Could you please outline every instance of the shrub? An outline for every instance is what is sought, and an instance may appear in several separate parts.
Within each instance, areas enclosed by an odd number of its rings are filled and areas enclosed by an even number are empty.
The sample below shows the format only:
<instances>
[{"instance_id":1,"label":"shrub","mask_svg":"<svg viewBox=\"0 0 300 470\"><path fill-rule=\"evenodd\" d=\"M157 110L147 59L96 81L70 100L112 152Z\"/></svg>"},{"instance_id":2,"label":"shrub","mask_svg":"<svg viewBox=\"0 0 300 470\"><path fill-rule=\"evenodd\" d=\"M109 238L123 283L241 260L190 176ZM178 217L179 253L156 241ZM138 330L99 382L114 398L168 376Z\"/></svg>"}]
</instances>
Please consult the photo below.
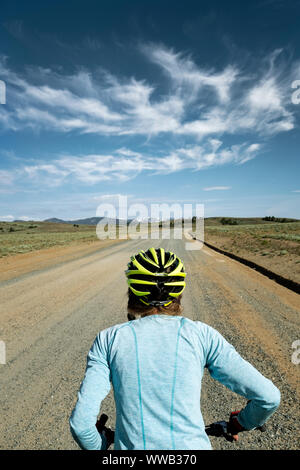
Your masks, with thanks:
<instances>
[{"instance_id":1,"label":"shrub","mask_svg":"<svg viewBox=\"0 0 300 470\"><path fill-rule=\"evenodd\" d=\"M293 222L296 220L284 218L277 218L273 216L267 216L261 219L265 221L270 221L274 222L283 223Z\"/></svg>"},{"instance_id":2,"label":"shrub","mask_svg":"<svg viewBox=\"0 0 300 470\"><path fill-rule=\"evenodd\" d=\"M230 218L222 218L221 220L221 224L224 225L238 225L238 224L237 220L234 220Z\"/></svg>"}]
</instances>

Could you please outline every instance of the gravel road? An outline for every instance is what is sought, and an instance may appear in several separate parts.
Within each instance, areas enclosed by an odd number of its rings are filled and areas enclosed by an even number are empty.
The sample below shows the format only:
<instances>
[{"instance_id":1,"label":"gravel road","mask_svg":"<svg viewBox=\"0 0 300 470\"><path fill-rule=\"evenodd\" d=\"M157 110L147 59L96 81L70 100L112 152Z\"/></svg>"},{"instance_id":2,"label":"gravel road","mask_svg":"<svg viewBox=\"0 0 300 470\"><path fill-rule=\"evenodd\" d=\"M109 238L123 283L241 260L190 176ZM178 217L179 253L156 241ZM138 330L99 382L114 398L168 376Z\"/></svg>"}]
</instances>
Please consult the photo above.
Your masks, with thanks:
<instances>
[{"instance_id":1,"label":"gravel road","mask_svg":"<svg viewBox=\"0 0 300 470\"><path fill-rule=\"evenodd\" d=\"M10 258L10 270L4 271L6 261L0 261L1 278L0 285L0 339L6 342L7 363L0 366L0 449L78 449L69 432L68 418L75 403L77 392L84 374L87 353L98 331L126 320L126 287L124 273L130 254L150 245L148 240L130 240L99 248L99 243L86 248L80 248L64 257L61 248L58 257L53 249L47 262L39 263L34 253L27 259L26 268L19 269L20 257ZM227 340L233 344L240 354L274 382L281 392L282 399L280 407L268 423L268 430L264 434L257 431L242 434L237 444L230 443L221 438L211 438L213 449L299 449L299 366L292 363L292 343L300 338L299 319L300 303L299 296L247 267L207 248L187 251L182 240L151 240L151 245L176 252L185 262L187 273L187 287L183 296L184 316L205 322L220 331ZM227 418L232 410L239 409L245 405L245 399L229 391L206 373L203 382L201 408L206 424ZM103 401L102 410L110 416L109 425L114 425L115 412L112 393Z\"/></svg>"}]
</instances>

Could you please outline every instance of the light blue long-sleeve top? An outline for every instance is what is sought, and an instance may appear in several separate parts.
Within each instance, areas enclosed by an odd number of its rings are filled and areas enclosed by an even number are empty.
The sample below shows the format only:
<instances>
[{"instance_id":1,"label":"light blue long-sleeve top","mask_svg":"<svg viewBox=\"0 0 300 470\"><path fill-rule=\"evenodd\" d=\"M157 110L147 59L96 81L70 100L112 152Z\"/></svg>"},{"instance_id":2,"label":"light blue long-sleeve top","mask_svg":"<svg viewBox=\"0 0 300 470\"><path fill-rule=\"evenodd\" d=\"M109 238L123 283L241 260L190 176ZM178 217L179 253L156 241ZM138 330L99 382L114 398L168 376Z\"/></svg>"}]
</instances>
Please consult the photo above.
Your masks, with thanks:
<instances>
[{"instance_id":1,"label":"light blue long-sleeve top","mask_svg":"<svg viewBox=\"0 0 300 470\"><path fill-rule=\"evenodd\" d=\"M171 316L159 314L120 324L102 331L98 334L88 355L86 373L78 394L78 399L70 419L71 434L82 449L105 449L105 438L101 437L95 426L102 401L109 392L112 382L116 407L115 449L144 449L148 450L169 449L187 450L211 449L200 409L201 382L205 366L213 377L233 391L251 400L239 415L239 422L245 428L250 430L261 425L273 414L280 402L280 393L270 380L265 377L239 355L235 349L213 328L199 321L193 321L181 316Z\"/></svg>"}]
</instances>

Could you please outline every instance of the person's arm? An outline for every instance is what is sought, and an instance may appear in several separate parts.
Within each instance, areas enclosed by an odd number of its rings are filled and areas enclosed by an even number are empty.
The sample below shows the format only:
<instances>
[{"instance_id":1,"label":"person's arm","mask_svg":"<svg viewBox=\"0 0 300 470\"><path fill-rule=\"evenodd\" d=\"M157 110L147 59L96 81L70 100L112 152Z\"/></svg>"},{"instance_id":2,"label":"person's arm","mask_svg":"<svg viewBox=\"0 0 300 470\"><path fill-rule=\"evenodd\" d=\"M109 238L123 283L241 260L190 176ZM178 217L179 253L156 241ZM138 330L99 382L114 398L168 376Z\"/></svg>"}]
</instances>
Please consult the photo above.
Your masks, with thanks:
<instances>
[{"instance_id":1,"label":"person's arm","mask_svg":"<svg viewBox=\"0 0 300 470\"><path fill-rule=\"evenodd\" d=\"M96 423L100 408L101 403L110 390L110 370L107 362L106 353L103 344L101 332L96 338L89 352L87 359L87 365L84 379L81 385L78 395L78 399L70 418L70 427L72 435L75 440L82 449L91 450L100 450L106 448L106 441L104 437L101 437L96 427Z\"/></svg>"},{"instance_id":2,"label":"person's arm","mask_svg":"<svg viewBox=\"0 0 300 470\"><path fill-rule=\"evenodd\" d=\"M238 415L238 421L245 430L250 430L263 425L267 420L276 410L280 402L280 393L277 387L268 379L264 376L248 362L239 355L232 345L225 340L222 335L212 328L208 326L206 341L207 339L208 352L206 360L206 365L212 377L233 391L241 395L250 400L244 409Z\"/></svg>"}]
</instances>

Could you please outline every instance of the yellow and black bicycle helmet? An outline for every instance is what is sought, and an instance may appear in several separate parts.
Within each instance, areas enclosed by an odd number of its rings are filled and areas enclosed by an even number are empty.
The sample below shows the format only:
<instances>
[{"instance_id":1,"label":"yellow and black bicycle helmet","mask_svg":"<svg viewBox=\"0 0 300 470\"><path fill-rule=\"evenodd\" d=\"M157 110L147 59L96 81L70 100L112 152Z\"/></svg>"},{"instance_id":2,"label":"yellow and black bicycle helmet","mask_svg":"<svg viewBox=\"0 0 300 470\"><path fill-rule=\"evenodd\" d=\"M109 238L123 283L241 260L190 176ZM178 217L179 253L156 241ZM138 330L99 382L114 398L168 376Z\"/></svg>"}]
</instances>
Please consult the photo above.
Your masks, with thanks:
<instances>
[{"instance_id":1,"label":"yellow and black bicycle helmet","mask_svg":"<svg viewBox=\"0 0 300 470\"><path fill-rule=\"evenodd\" d=\"M185 280L186 275L182 261L173 252L167 252L162 248L156 249L152 247L146 251L142 250L136 255L131 256L131 260L128 264L128 269L125 271L129 288L134 295L138 296L140 301L146 305L159 306L164 306L168 305L177 297L182 293L186 285Z\"/></svg>"}]
</instances>

